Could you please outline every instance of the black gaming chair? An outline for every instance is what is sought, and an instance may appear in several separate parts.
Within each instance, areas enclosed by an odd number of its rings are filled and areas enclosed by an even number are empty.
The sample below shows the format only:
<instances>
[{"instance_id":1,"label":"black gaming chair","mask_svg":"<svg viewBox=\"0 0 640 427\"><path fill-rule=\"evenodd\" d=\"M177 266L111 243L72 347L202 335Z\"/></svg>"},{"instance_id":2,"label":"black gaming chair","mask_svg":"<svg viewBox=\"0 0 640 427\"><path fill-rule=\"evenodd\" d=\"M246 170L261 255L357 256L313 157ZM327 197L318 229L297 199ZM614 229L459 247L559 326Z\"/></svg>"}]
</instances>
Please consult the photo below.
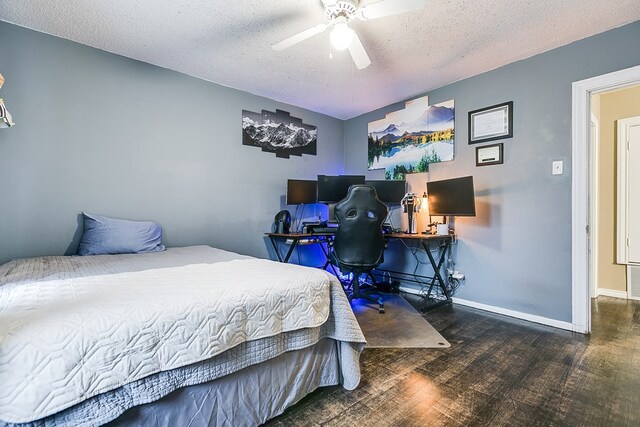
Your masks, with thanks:
<instances>
[{"instance_id":1,"label":"black gaming chair","mask_svg":"<svg viewBox=\"0 0 640 427\"><path fill-rule=\"evenodd\" d=\"M384 307L381 295L374 297L368 292L360 289L359 279L362 274L367 274L375 282L371 271L383 262L383 257L385 242L381 226L385 219L388 211L386 205L378 199L375 188L367 185L354 185L349 188L347 197L335 205L335 217L340 224L334 237L329 255L329 261L340 269L344 273L354 273L350 285L351 292L348 296L350 300L362 298L379 303L379 313L384 313Z\"/></svg>"}]
</instances>

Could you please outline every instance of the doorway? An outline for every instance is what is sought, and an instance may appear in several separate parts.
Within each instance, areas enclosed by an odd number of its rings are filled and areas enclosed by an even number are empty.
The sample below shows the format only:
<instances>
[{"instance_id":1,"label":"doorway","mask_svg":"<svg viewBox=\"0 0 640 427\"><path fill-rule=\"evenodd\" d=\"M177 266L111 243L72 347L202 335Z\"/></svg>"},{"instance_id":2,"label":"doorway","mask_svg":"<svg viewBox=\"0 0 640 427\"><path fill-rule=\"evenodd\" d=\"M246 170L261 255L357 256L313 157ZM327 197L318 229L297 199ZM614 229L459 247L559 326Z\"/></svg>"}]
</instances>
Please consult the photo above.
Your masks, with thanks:
<instances>
[{"instance_id":1,"label":"doorway","mask_svg":"<svg viewBox=\"0 0 640 427\"><path fill-rule=\"evenodd\" d=\"M637 236L637 222L629 219L640 217L640 212L635 212L636 206L640 204L638 186L640 184L638 148L640 144L640 84L619 89L592 94L590 100L591 115L590 132L590 182L589 199L590 207L589 236L590 258L590 282L591 298L603 296L625 299L629 297L627 286L627 267L637 262L633 255L637 252L637 244L640 240ZM631 258L627 257L630 248ZM628 242L635 242L630 247Z\"/></svg>"},{"instance_id":2,"label":"doorway","mask_svg":"<svg viewBox=\"0 0 640 427\"><path fill-rule=\"evenodd\" d=\"M631 68L599 76L573 83L572 92L572 320L574 332L589 333L591 329L591 305L592 273L590 269L590 241L592 216L590 199L591 177L590 157L593 156L590 136L592 123L591 110L591 96L597 94L624 88L635 85L640 84L640 65Z\"/></svg>"}]
</instances>

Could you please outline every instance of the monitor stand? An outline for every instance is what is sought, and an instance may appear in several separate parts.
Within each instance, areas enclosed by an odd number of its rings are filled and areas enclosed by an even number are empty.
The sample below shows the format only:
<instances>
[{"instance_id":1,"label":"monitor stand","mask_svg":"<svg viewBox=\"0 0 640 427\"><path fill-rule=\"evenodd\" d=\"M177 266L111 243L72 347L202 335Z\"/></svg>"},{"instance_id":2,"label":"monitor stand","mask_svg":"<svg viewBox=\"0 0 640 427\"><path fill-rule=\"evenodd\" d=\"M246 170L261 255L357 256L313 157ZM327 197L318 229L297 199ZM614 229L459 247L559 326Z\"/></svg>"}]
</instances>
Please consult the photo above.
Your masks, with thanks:
<instances>
[{"instance_id":1,"label":"monitor stand","mask_svg":"<svg viewBox=\"0 0 640 427\"><path fill-rule=\"evenodd\" d=\"M334 203L330 203L326 206L328 206L328 222L331 223L337 223L337 220L335 216L335 208L336 204Z\"/></svg>"}]
</instances>

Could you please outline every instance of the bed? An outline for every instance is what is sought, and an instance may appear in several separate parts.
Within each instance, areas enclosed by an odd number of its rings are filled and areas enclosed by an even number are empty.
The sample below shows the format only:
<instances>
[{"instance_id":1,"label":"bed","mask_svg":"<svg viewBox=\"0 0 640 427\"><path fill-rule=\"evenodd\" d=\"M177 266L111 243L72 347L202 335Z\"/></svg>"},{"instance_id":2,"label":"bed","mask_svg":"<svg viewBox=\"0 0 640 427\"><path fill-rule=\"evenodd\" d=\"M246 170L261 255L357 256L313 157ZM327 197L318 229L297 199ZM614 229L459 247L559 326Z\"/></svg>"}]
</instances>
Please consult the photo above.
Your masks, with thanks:
<instances>
[{"instance_id":1,"label":"bed","mask_svg":"<svg viewBox=\"0 0 640 427\"><path fill-rule=\"evenodd\" d=\"M366 342L338 280L325 271L244 256L206 246L194 246L144 254L44 257L15 260L0 267L0 426L94 426L106 424L117 426L150 425L257 425L277 415L318 387L338 384L353 390L360 381L359 356Z\"/></svg>"}]
</instances>

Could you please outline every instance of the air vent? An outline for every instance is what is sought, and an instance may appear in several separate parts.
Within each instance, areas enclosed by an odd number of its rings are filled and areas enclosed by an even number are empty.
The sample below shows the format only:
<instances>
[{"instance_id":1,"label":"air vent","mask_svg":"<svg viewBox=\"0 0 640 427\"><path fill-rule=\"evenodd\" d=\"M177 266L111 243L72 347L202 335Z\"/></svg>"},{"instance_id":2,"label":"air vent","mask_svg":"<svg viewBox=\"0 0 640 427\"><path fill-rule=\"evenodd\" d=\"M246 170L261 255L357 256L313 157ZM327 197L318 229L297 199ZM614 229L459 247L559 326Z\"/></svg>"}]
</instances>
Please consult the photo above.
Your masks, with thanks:
<instances>
[{"instance_id":1,"label":"air vent","mask_svg":"<svg viewBox=\"0 0 640 427\"><path fill-rule=\"evenodd\" d=\"M628 298L633 299L640 300L640 265L627 265L627 284Z\"/></svg>"}]
</instances>

